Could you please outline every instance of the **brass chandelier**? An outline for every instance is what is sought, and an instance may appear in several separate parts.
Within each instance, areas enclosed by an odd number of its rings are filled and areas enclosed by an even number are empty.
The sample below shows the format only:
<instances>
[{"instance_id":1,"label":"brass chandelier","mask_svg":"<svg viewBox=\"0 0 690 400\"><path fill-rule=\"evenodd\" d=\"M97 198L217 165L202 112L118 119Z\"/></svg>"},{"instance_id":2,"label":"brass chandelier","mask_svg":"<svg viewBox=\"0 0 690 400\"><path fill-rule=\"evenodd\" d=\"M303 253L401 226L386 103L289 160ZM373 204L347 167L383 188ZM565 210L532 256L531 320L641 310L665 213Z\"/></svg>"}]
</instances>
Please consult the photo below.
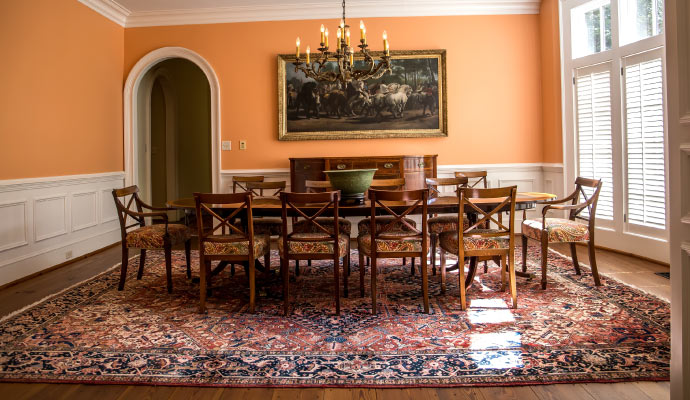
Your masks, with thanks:
<instances>
[{"instance_id":1,"label":"brass chandelier","mask_svg":"<svg viewBox=\"0 0 690 400\"><path fill-rule=\"evenodd\" d=\"M345 11L345 0L342 3L343 13L342 18L337 31L336 48L335 52L329 51L329 34L328 29L321 25L320 47L318 49L320 53L317 59L311 60L310 47L306 47L306 62L302 62L300 58L300 37L296 41L295 72L301 71L308 77L317 81L328 82L341 82L344 88L350 81L357 80L376 79L391 71L389 45L386 31L383 32L383 53L377 63L369 52L366 37L366 29L362 20L360 23L360 39L359 50L366 66L362 69L356 69L354 61L355 51L354 46L351 46L351 38L350 27L346 24ZM334 61L337 66L337 72L327 67L327 63Z\"/></svg>"}]
</instances>

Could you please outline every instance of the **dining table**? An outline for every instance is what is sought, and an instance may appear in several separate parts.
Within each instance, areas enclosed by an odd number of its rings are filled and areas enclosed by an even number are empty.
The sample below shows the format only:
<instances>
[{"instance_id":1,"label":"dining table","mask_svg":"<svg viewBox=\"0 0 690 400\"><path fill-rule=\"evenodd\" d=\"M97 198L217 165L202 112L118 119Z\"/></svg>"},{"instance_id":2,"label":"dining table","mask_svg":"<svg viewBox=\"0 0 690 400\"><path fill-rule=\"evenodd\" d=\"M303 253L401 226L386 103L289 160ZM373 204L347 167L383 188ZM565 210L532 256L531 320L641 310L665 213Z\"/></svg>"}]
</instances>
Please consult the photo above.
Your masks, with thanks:
<instances>
[{"instance_id":1,"label":"dining table","mask_svg":"<svg viewBox=\"0 0 690 400\"><path fill-rule=\"evenodd\" d=\"M282 215L282 203L278 197L263 197L257 196L252 199L252 216L257 217L274 217ZM428 199L427 205L429 214L448 214L457 213L459 208L458 196L441 196ZM539 202L555 199L556 194L536 192L517 192L515 210L523 212L536 207ZM339 204L338 211L339 217L366 217L371 215L371 203L366 199L363 203L355 204ZM195 198L182 198L167 201L166 205L170 208L183 210L187 219L195 214ZM470 199L477 207L485 211L492 210L504 200L495 198ZM389 208L397 213L403 213L414 202L402 201L382 202ZM466 278L466 287L470 287L475 277L477 270L477 261L475 257L470 260L469 268ZM218 204L208 206L220 214L230 212L241 204ZM323 204L301 205L302 210L313 208L314 212L322 208ZM515 271L518 276L532 278L531 274ZM459 262L447 269L450 271L459 268ZM223 269L224 265L220 265L213 271L216 273ZM472 222L476 214L469 213L468 217ZM288 216L292 217L298 215L292 215L292 210L288 210ZM421 214L421 206L415 212ZM381 208L380 213L385 214L387 213ZM262 268L268 271L268 265ZM324 214L328 215L328 209ZM510 206L506 206L506 211Z\"/></svg>"}]
</instances>

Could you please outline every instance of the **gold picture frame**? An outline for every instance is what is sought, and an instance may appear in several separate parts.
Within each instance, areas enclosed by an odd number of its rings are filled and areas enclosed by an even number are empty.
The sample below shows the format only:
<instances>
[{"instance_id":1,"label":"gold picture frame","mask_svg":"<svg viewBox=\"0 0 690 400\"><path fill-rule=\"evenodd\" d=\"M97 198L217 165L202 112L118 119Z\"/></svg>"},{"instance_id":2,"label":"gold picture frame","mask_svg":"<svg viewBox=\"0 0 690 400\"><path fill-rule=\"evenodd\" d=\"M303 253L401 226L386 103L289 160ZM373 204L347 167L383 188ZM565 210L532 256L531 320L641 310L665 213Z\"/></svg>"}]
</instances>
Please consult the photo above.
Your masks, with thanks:
<instances>
[{"instance_id":1,"label":"gold picture frame","mask_svg":"<svg viewBox=\"0 0 690 400\"><path fill-rule=\"evenodd\" d=\"M282 54L278 56L278 139L282 141L393 138L448 137L447 116L446 64L446 50L428 50L390 51L392 71L379 79L362 82L344 88L335 84L318 83L305 77L303 73L295 70L293 63L294 55ZM372 52L372 56L377 59L382 53ZM389 96L398 92L406 95ZM355 67L358 60L355 56Z\"/></svg>"}]
</instances>

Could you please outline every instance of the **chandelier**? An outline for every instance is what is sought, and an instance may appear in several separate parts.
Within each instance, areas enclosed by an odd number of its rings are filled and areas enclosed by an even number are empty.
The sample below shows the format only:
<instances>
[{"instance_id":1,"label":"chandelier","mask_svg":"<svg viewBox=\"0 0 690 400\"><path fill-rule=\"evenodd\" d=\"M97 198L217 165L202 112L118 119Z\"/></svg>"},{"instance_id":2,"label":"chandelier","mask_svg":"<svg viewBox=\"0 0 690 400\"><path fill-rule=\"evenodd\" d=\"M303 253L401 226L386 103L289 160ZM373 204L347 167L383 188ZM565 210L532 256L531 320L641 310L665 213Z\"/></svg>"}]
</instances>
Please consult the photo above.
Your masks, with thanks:
<instances>
[{"instance_id":1,"label":"chandelier","mask_svg":"<svg viewBox=\"0 0 690 400\"><path fill-rule=\"evenodd\" d=\"M389 45L386 31L383 32L383 54L377 63L369 52L364 23L360 20L360 42L358 46L365 65L363 69L356 69L354 61L355 53L354 47L351 43L350 27L346 24L345 11L345 0L342 1L343 14L337 31L336 48L335 52L329 51L329 34L328 29L321 25L320 47L318 49L321 54L312 61L310 46L306 47L306 62L302 62L300 56L300 37L296 41L295 72L301 71L308 77L317 81L334 82L341 82L345 87L348 82L356 80L376 79L391 71ZM337 71L327 67L328 62L336 62Z\"/></svg>"}]
</instances>

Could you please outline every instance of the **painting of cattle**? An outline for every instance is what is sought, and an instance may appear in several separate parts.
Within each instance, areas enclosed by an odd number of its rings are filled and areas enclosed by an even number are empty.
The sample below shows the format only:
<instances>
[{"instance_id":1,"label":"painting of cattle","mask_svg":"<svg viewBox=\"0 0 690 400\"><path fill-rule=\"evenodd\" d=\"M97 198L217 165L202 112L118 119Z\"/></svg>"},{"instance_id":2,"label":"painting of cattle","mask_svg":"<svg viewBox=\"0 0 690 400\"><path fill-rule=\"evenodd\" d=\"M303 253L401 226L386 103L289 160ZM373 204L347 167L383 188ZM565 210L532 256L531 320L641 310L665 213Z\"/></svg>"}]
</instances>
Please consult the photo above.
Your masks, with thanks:
<instances>
[{"instance_id":1,"label":"painting of cattle","mask_svg":"<svg viewBox=\"0 0 690 400\"><path fill-rule=\"evenodd\" d=\"M294 55L282 55L278 56L279 140L301 140L406 137L432 137L447 136L445 50L391 51L391 71L376 79L349 82L345 85L339 82L319 82L304 75L303 71L296 71L294 64ZM364 68L364 61L355 59L355 68ZM327 68L337 69L335 62L329 62ZM372 54L376 60L379 54Z\"/></svg>"}]
</instances>

